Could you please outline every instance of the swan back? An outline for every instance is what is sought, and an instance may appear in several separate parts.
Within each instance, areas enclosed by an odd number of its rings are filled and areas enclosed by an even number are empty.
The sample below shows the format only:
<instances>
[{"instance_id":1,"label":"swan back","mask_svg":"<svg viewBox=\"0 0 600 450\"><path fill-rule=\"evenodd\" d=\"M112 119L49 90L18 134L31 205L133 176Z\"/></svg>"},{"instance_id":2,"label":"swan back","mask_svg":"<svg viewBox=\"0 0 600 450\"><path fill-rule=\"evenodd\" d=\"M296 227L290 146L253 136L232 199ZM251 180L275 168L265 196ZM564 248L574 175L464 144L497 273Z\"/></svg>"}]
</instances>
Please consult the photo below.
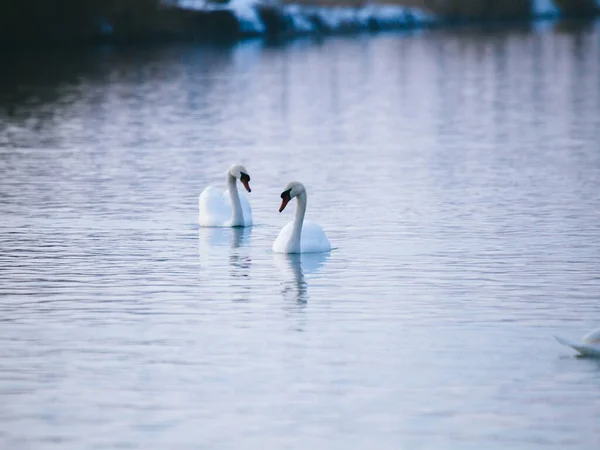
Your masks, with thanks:
<instances>
[{"instance_id":1,"label":"swan back","mask_svg":"<svg viewBox=\"0 0 600 450\"><path fill-rule=\"evenodd\" d=\"M320 225L309 221L304 221L301 234L300 250L291 248L292 242L292 237L294 222L292 221L285 225L280 232L272 247L273 251L277 253L314 253L327 252L331 250L331 244Z\"/></svg>"},{"instance_id":2,"label":"swan back","mask_svg":"<svg viewBox=\"0 0 600 450\"><path fill-rule=\"evenodd\" d=\"M232 209L231 208L231 199L227 203L228 193L226 196L214 187L209 186L201 193L198 200L199 210L199 225L206 227L225 226L226 223L231 220Z\"/></svg>"},{"instance_id":3,"label":"swan back","mask_svg":"<svg viewBox=\"0 0 600 450\"><path fill-rule=\"evenodd\" d=\"M587 344L600 344L600 329L597 329L585 335L582 339L583 342Z\"/></svg>"},{"instance_id":4,"label":"swan back","mask_svg":"<svg viewBox=\"0 0 600 450\"><path fill-rule=\"evenodd\" d=\"M597 345L586 343L575 342L561 337L555 336L555 339L561 344L570 347L576 351L582 356L600 357L600 345Z\"/></svg>"},{"instance_id":5,"label":"swan back","mask_svg":"<svg viewBox=\"0 0 600 450\"><path fill-rule=\"evenodd\" d=\"M301 242L301 252L306 253L327 252L331 250L330 242L326 236L321 226L311 221L305 221L303 226Z\"/></svg>"}]
</instances>

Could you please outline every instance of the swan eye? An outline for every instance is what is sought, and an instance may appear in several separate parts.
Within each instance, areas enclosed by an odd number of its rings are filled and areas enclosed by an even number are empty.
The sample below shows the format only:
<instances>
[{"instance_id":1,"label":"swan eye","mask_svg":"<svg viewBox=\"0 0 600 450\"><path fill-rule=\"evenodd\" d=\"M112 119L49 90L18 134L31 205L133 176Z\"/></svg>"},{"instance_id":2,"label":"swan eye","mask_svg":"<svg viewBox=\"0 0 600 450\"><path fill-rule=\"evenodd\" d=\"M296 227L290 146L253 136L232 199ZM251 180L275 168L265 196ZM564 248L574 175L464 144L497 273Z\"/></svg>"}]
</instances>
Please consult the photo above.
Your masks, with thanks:
<instances>
[{"instance_id":1,"label":"swan eye","mask_svg":"<svg viewBox=\"0 0 600 450\"><path fill-rule=\"evenodd\" d=\"M290 199L291 189L289 189L281 193L280 198L285 200L286 198L289 202Z\"/></svg>"},{"instance_id":2,"label":"swan eye","mask_svg":"<svg viewBox=\"0 0 600 450\"><path fill-rule=\"evenodd\" d=\"M243 172L241 172L240 175L240 181L250 182L250 176L247 174Z\"/></svg>"}]
</instances>

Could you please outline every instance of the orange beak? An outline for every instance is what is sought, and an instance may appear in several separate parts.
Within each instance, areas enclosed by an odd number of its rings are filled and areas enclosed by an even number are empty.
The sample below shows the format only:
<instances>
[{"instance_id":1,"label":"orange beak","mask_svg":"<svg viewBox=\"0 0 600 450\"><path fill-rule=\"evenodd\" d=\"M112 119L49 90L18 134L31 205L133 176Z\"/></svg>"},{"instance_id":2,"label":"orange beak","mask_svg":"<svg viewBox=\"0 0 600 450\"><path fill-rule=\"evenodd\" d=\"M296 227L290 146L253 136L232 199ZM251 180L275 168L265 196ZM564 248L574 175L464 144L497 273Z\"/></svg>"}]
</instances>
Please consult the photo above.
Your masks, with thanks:
<instances>
[{"instance_id":1,"label":"orange beak","mask_svg":"<svg viewBox=\"0 0 600 450\"><path fill-rule=\"evenodd\" d=\"M241 182L244 186L247 191L250 192L251 192L251 187L250 189L249 183L246 179L242 179Z\"/></svg>"},{"instance_id":2,"label":"orange beak","mask_svg":"<svg viewBox=\"0 0 600 450\"><path fill-rule=\"evenodd\" d=\"M287 204L289 203L290 199L289 197L286 197L282 199L282 202L280 207L279 210L280 213L284 210Z\"/></svg>"}]
</instances>

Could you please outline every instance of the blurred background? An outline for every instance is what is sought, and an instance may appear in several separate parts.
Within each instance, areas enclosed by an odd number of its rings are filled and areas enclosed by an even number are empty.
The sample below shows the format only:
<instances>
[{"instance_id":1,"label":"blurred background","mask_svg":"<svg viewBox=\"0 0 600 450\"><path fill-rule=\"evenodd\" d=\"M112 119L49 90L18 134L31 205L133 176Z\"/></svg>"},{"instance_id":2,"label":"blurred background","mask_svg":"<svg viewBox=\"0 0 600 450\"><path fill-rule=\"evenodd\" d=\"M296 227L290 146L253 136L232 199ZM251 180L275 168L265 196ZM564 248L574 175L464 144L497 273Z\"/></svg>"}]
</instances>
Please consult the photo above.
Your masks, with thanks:
<instances>
[{"instance_id":1,"label":"blurred background","mask_svg":"<svg viewBox=\"0 0 600 450\"><path fill-rule=\"evenodd\" d=\"M209 449L405 449L597 449L600 442L600 364L556 343L553 334L574 339L599 326L600 180L600 26L594 1L316 1L43 1L2 1L0 10L0 449L80 449L84 448ZM254 226L246 228L199 228L198 196L209 184L224 191L226 168L240 162L249 170ZM321 225L333 246L331 253L275 255L271 247L281 228L293 218L295 204L278 213L283 187L292 180L303 181L308 193L307 219Z\"/></svg>"},{"instance_id":2,"label":"blurred background","mask_svg":"<svg viewBox=\"0 0 600 450\"><path fill-rule=\"evenodd\" d=\"M359 27L357 22L370 16L372 29L394 23L399 27L399 20L391 20L390 14L398 16L401 8L412 8L411 20L404 24L412 27L425 22L447 23L473 21L524 20L552 16L591 18L598 13L599 6L597 0L378 0L371 2L364 0L95 0L7 0L0 5L0 42L4 44L19 42L44 40L70 42L85 40L123 40L173 37L236 38L240 35L267 34L283 31L305 33L311 28L325 29L340 28L331 17L343 18L346 28ZM379 9L378 13L372 14L372 8ZM347 14L339 14L343 8Z\"/></svg>"}]
</instances>

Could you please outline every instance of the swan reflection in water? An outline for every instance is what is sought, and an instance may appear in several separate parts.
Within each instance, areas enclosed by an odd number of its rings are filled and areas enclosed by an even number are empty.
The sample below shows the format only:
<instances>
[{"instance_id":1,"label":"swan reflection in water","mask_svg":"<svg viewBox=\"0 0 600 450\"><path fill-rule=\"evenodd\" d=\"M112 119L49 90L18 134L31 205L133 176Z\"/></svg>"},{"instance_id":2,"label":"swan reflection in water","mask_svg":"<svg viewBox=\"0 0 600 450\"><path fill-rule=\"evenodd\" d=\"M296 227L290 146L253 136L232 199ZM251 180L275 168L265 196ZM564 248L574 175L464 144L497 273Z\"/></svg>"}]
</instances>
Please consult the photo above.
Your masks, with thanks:
<instances>
[{"instance_id":1,"label":"swan reflection in water","mask_svg":"<svg viewBox=\"0 0 600 450\"><path fill-rule=\"evenodd\" d=\"M251 234L251 227L233 227L229 228L217 227L202 227L198 229L199 247L199 252L201 256L213 253L220 252L223 247L236 248L249 245Z\"/></svg>"},{"instance_id":2,"label":"swan reflection in water","mask_svg":"<svg viewBox=\"0 0 600 450\"><path fill-rule=\"evenodd\" d=\"M238 249L249 246L251 234L251 228L247 227L234 227L230 228L214 227L201 227L198 232L198 241L199 257L202 262L212 262L206 266L217 267L222 267L218 264L214 264L215 260L227 258L231 269L231 275L234 277L249 277L249 273L251 266L251 259L249 255L244 252L239 251ZM228 247L234 251L226 252L223 250Z\"/></svg>"},{"instance_id":3,"label":"swan reflection in water","mask_svg":"<svg viewBox=\"0 0 600 450\"><path fill-rule=\"evenodd\" d=\"M283 275L283 294L284 298L292 296L296 300L298 304L306 304L308 300L308 291L307 293L308 284L305 279L305 275L316 274L322 267L330 256L330 253L313 253L289 254L273 253L275 263Z\"/></svg>"}]
</instances>

